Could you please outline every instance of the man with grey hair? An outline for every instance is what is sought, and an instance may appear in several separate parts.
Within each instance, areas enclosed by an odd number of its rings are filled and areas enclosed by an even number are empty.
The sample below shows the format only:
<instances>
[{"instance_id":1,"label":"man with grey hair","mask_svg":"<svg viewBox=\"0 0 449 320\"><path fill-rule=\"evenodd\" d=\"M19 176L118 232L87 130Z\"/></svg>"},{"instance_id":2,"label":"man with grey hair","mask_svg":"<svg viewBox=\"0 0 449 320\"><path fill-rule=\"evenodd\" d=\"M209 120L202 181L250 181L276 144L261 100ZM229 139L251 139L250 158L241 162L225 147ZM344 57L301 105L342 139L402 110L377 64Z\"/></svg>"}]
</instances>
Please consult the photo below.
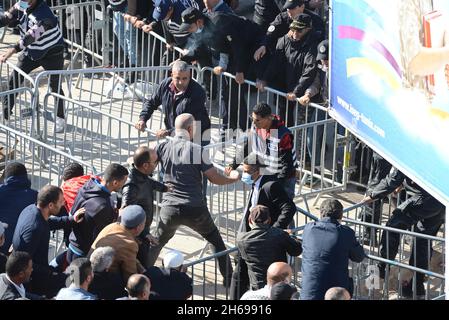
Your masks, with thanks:
<instances>
[{"instance_id":1,"label":"man with grey hair","mask_svg":"<svg viewBox=\"0 0 449 320\"><path fill-rule=\"evenodd\" d=\"M211 244L213 252L219 252L227 250L223 240L211 216L207 206L206 199L203 194L203 185L202 180L203 174L212 183L219 185L231 184L238 181L238 177L228 178L218 173L211 163L207 152L204 152L202 147L192 142L195 123L191 114L181 114L175 120L176 132L174 138L163 142L157 148L158 159L164 172L164 184L173 184L173 192L164 193L160 211L154 236L159 239L159 244L152 247L149 256L149 263L154 264L163 246L175 235L177 228L181 225L185 225L197 232ZM225 255L218 258L220 272L223 276L225 285L229 285L232 273L232 267L229 257Z\"/></svg>"},{"instance_id":2,"label":"man with grey hair","mask_svg":"<svg viewBox=\"0 0 449 320\"><path fill-rule=\"evenodd\" d=\"M114 273L109 270L112 264L115 254L115 250L109 246L100 247L93 251L89 259L91 262L94 274L94 278L89 287L89 291L94 294L97 295L98 299L105 300L114 300L126 294L124 288L125 284L118 273Z\"/></svg>"},{"instance_id":3,"label":"man with grey hair","mask_svg":"<svg viewBox=\"0 0 449 320\"><path fill-rule=\"evenodd\" d=\"M145 99L143 103L143 108L140 114L139 120L134 126L140 131L144 131L146 127L146 123L150 118L155 110L162 104L162 112L165 116L164 121L165 129L161 129L155 134L160 138L170 135L174 130L175 120L177 116L183 113L189 113L193 116L195 120L201 123L200 133L202 134L211 127L210 120L206 107L206 93L202 86L195 81L191 79L191 74L188 63L181 61L175 61L172 66L172 76L163 80L150 99ZM204 145L208 144L209 138L204 139Z\"/></svg>"}]
</instances>

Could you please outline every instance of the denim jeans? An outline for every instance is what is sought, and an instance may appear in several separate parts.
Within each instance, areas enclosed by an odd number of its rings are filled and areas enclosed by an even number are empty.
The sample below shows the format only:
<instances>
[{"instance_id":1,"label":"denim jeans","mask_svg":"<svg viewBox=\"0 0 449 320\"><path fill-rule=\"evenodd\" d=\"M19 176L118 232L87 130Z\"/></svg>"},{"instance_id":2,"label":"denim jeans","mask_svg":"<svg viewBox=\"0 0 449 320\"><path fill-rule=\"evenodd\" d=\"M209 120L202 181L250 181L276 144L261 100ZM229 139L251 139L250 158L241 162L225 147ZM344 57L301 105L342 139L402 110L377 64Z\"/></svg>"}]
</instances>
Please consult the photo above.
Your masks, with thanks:
<instances>
[{"instance_id":1,"label":"denim jeans","mask_svg":"<svg viewBox=\"0 0 449 320\"><path fill-rule=\"evenodd\" d=\"M180 225L184 225L192 229L198 233L212 245L212 249L214 253L220 252L227 249L220 234L213 220L207 207L193 207L182 205L175 206L162 206L154 235L159 238L159 245L151 247L146 266L154 265L158 257L161 250L175 234ZM228 255L218 257L219 268L220 272L225 279L230 279L233 271L231 261Z\"/></svg>"},{"instance_id":2,"label":"denim jeans","mask_svg":"<svg viewBox=\"0 0 449 320\"><path fill-rule=\"evenodd\" d=\"M120 46L128 57L130 64L133 66L137 65L136 40L136 31L133 26L125 21L122 12L113 12L113 27L114 33L118 40Z\"/></svg>"}]
</instances>

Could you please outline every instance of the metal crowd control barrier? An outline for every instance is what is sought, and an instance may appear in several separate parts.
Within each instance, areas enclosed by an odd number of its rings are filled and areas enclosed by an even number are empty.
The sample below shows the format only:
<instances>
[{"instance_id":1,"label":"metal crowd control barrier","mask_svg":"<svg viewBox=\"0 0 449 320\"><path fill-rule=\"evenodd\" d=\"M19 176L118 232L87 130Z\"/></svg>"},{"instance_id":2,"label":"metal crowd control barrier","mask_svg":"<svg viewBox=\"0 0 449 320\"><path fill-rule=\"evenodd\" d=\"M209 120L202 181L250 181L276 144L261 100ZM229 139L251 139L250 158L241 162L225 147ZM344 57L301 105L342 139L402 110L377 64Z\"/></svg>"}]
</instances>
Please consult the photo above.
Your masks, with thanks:
<instances>
[{"instance_id":1,"label":"metal crowd control barrier","mask_svg":"<svg viewBox=\"0 0 449 320\"><path fill-rule=\"evenodd\" d=\"M360 215L360 211L364 209L365 204L357 204L344 210L345 214L344 223L354 229L361 244L365 244L365 249L367 252L368 259L363 262L352 266L352 273L355 280L355 292L359 299L389 299L394 294L393 298L400 299L406 297L402 290L402 285L407 281L412 281L413 299L417 299L416 274L419 273L423 274L427 279L425 287L426 295L419 298L432 299L444 293L444 280L443 259L445 244L444 236L433 236L406 230L395 229L381 225L364 222L357 220ZM398 234L400 241L397 258L393 260L389 260L381 257L378 244L373 241L367 241L366 234L366 229L373 231L378 230L382 233L386 233L386 242L388 243L391 234ZM424 269L416 267L416 259L410 266L409 261L411 253L416 257L417 254L415 245L418 241L424 242L427 249L427 261L428 269ZM380 261L387 265L385 277L386 281L379 279L377 265ZM387 256L389 251L387 248Z\"/></svg>"},{"instance_id":2,"label":"metal crowd control barrier","mask_svg":"<svg viewBox=\"0 0 449 320\"><path fill-rule=\"evenodd\" d=\"M68 95L65 97L58 93L52 93L47 89L36 90L36 103L39 102L39 111L36 123L40 138L52 146L59 146L65 151L78 155L83 159L97 166L102 170L111 162L125 162L138 145L155 139L154 132L163 127L162 122L163 115L159 112L155 112L147 124L154 136L142 136L132 126L138 119L142 104L139 98L148 97L154 89L159 75L168 72L169 67L146 67L142 68L94 69L59 71L46 71L39 74L35 81L37 88L47 87L51 76L58 75L61 89ZM307 180L307 175L312 176L312 170L306 166L307 143L303 143L298 154L302 155L298 171L301 178L297 194L304 198L310 195L320 195L327 192L344 190L344 185L336 180L335 172L338 165L335 161L337 135L335 121L331 119L315 121L312 116L309 122L292 128L297 137L302 136L306 137L309 129L312 144L315 149L318 142L317 134L318 128L323 127L323 138L328 133L333 133L330 149L322 148L319 157L331 159L331 171L326 171L325 162L319 165L325 169L313 174L317 181ZM225 242L233 243L247 196L247 188L238 183L230 186L208 186L209 207L212 214L216 215L217 225L224 228ZM213 143L207 147L215 164L222 166L231 162L235 148L234 143L230 148L228 143ZM55 118L52 114L61 99L65 103L67 127L64 133L55 133L53 129ZM217 106L209 101L207 106L211 115L214 131L220 118ZM135 73L135 77L141 85L128 86L122 81L131 73ZM247 101L253 104L263 100L263 96L259 93L253 98L250 88L247 93ZM325 109L319 106L306 108L306 113ZM279 96L285 93L268 88L270 94ZM228 77L227 81L234 81L233 75L225 74L221 77ZM318 158L318 152L314 150L311 159ZM127 89L116 91L114 85ZM319 143L326 143L324 138ZM248 85L256 85L248 81ZM198 78L203 78L200 72ZM271 97L267 99L280 99Z\"/></svg>"},{"instance_id":3,"label":"metal crowd control barrier","mask_svg":"<svg viewBox=\"0 0 449 320\"><path fill-rule=\"evenodd\" d=\"M47 2L57 17L66 45L69 63L67 68L71 69L80 68L92 67L96 65L109 65L108 55L104 54L108 51L106 38L108 38L108 24L109 20L106 16L107 13L103 1L73 0L52 0ZM17 2L3 0L3 8L6 11ZM0 28L0 43L3 38L7 28Z\"/></svg>"},{"instance_id":4,"label":"metal crowd control barrier","mask_svg":"<svg viewBox=\"0 0 449 320\"><path fill-rule=\"evenodd\" d=\"M75 69L91 67L98 65L108 65L107 56L103 53L107 52L108 23L104 1L71 0L52 0L49 5L58 18L65 42L67 47L67 52L71 55L67 69Z\"/></svg>"},{"instance_id":5,"label":"metal crowd control barrier","mask_svg":"<svg viewBox=\"0 0 449 320\"><path fill-rule=\"evenodd\" d=\"M71 155L48 145L31 137L24 133L0 123L0 147L3 147L3 151L6 156L0 165L0 167L5 167L10 161L18 161L24 164L27 169L28 175L32 185L31 187L36 190L40 190L44 186L50 184L58 186L62 183L61 177L64 167L71 162L76 162L82 165L86 173L99 174L94 166ZM56 231L50 240L50 250L49 255L54 257L60 252L63 247L63 231Z\"/></svg>"},{"instance_id":6,"label":"metal crowd control barrier","mask_svg":"<svg viewBox=\"0 0 449 320\"><path fill-rule=\"evenodd\" d=\"M122 12L118 11L114 11L108 5L106 17L109 19L108 28L109 36L107 39L108 56L110 60L110 65L118 67L137 67L160 66L166 66L180 57L183 50L175 46L168 48L166 40L159 34L154 31L145 32L141 29L134 27L130 21L126 21ZM162 33L162 28L158 31Z\"/></svg>"},{"instance_id":7,"label":"metal crowd control barrier","mask_svg":"<svg viewBox=\"0 0 449 320\"><path fill-rule=\"evenodd\" d=\"M9 90L0 93L0 102L2 106L2 115L0 115L1 123L11 128L19 131L25 133L30 136L32 135L32 128L34 124L34 111L32 107L33 91L29 88L17 88L19 89ZM13 105L10 104L11 101L15 101ZM5 114L9 118L5 120ZM10 108L6 106L11 106L11 110Z\"/></svg>"},{"instance_id":8,"label":"metal crowd control barrier","mask_svg":"<svg viewBox=\"0 0 449 320\"><path fill-rule=\"evenodd\" d=\"M350 262L349 267L350 271L349 275L354 279L354 289L353 300L401 299L411 297L404 297L401 287L402 281L411 279L416 277L416 273L422 273L427 277L426 284L426 297L419 297L428 300L435 300L442 299L444 295L444 270L435 270L435 261L428 260L429 269L421 269L406 262L411 252L410 245L403 240L398 254L399 258L395 260L382 259L374 246L363 246L368 257L361 263ZM193 280L194 288L192 299L229 299L229 292L220 284L217 269L214 260L221 255L229 254L234 257L238 251L237 247L232 247L226 251L215 254L187 263L188 271ZM365 205L357 204L344 210L343 224L354 228L358 240L363 244L363 227L373 227L390 232L398 233L403 237L409 237L413 242L417 239L425 239L428 243L429 252L434 250L434 260L438 260L437 251L443 254L445 242L444 237L435 237L413 232L386 227L357 221L348 217L357 215L357 211ZM293 271L293 282L297 287L301 288L301 256L290 260ZM389 267L390 273L385 275L388 281L384 281L379 278L375 265L379 262L383 262ZM299 213L303 214L311 221L317 220L317 217L303 209L297 208ZM418 299L416 292L416 280L413 280L413 300ZM299 234L304 228L304 224L293 230ZM300 233L298 237L302 239Z\"/></svg>"}]
</instances>

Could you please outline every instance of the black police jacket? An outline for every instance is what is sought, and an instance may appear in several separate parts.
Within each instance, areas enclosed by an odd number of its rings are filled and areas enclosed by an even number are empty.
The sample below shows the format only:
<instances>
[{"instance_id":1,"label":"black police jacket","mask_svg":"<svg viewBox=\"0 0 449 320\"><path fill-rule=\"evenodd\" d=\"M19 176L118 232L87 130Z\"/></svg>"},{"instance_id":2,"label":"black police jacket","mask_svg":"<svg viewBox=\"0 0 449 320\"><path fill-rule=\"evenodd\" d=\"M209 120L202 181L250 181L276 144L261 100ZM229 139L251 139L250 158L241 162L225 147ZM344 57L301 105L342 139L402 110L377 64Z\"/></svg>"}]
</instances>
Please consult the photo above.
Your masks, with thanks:
<instances>
[{"instance_id":1,"label":"black police jacket","mask_svg":"<svg viewBox=\"0 0 449 320\"><path fill-rule=\"evenodd\" d=\"M261 44L263 37L263 32L257 24L243 17L231 14L220 12L215 12L210 14L210 19L215 26L216 30L215 45L218 52L228 53L229 49L232 56L231 62L232 64L232 72L241 72L246 73L252 60L253 53Z\"/></svg>"},{"instance_id":2,"label":"black police jacket","mask_svg":"<svg viewBox=\"0 0 449 320\"><path fill-rule=\"evenodd\" d=\"M282 10L284 1L280 0L255 0L254 9L254 15L253 20L260 25L267 25L271 23Z\"/></svg>"},{"instance_id":3,"label":"black police jacket","mask_svg":"<svg viewBox=\"0 0 449 320\"><path fill-rule=\"evenodd\" d=\"M281 90L295 93L297 97L303 96L306 90L311 86L315 79L317 72L316 62L317 46L313 34L309 33L304 38L299 41L295 41L287 35L279 39L274 55L270 63L263 76L263 80Z\"/></svg>"},{"instance_id":4,"label":"black police jacket","mask_svg":"<svg viewBox=\"0 0 449 320\"><path fill-rule=\"evenodd\" d=\"M271 23L266 33L265 38L262 44L266 46L269 51L274 51L278 39L282 37L288 33L289 27L293 20L288 16L287 12L282 12L276 16L276 18ZM317 44L326 38L325 29L325 25L321 17L309 10L305 9L303 13L310 15L312 19L312 25L314 37Z\"/></svg>"}]
</instances>

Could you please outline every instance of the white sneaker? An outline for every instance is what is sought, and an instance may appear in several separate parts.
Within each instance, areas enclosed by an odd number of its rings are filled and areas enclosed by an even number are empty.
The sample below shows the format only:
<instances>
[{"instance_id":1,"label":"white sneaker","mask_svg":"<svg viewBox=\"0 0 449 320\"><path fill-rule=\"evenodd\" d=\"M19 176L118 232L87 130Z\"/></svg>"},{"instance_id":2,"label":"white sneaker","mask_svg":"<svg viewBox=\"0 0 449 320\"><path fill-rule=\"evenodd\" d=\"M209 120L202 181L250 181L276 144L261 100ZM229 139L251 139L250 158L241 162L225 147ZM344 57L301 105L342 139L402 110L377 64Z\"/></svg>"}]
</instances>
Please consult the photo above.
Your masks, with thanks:
<instances>
[{"instance_id":1,"label":"white sneaker","mask_svg":"<svg viewBox=\"0 0 449 320\"><path fill-rule=\"evenodd\" d=\"M56 116L55 125L55 133L60 133L64 132L66 123L65 124L65 119L57 117Z\"/></svg>"}]
</instances>

